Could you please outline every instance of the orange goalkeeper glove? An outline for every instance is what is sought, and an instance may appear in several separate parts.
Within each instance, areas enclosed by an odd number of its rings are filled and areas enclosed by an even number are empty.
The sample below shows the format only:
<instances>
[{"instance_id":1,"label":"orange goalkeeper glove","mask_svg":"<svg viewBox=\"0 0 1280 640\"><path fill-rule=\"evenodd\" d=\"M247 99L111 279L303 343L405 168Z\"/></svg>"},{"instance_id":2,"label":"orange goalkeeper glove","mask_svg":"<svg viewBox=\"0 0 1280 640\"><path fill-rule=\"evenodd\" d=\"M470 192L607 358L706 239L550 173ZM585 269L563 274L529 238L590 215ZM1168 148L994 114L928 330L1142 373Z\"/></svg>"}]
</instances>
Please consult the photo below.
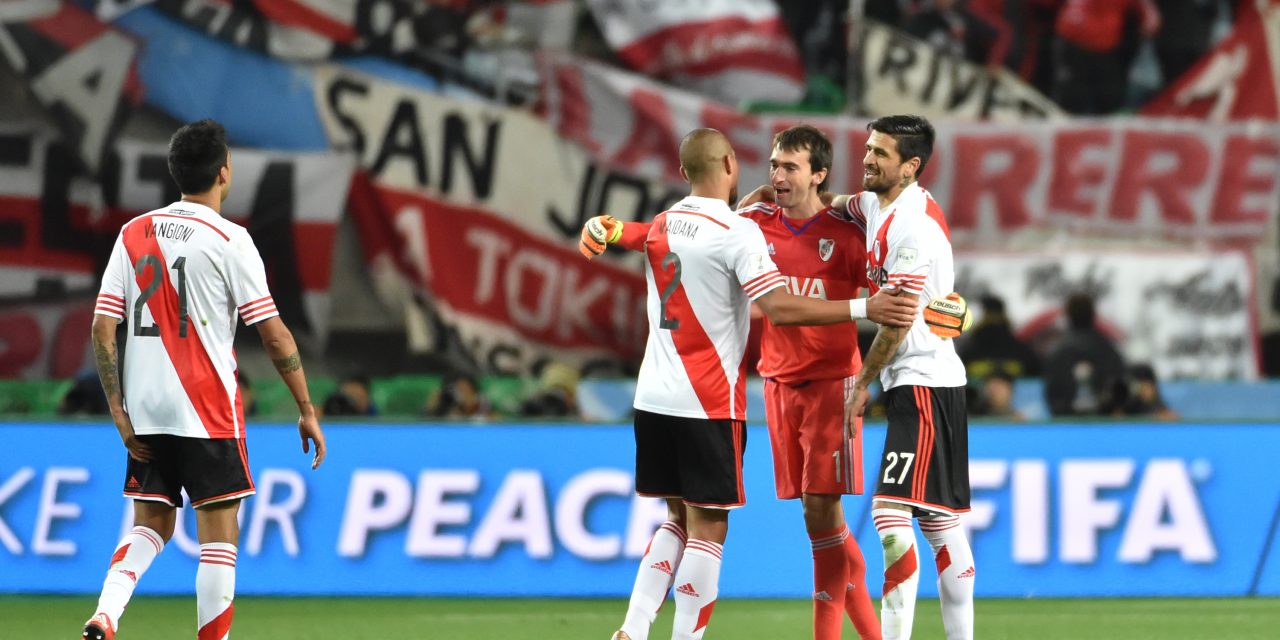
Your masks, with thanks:
<instances>
[{"instance_id":1,"label":"orange goalkeeper glove","mask_svg":"<svg viewBox=\"0 0 1280 640\"><path fill-rule=\"evenodd\" d=\"M960 335L970 327L972 322L972 317L967 307L967 302L957 293L952 292L944 298L938 298L930 301L924 310L924 319L931 332L943 339L951 339Z\"/></svg>"},{"instance_id":2,"label":"orange goalkeeper glove","mask_svg":"<svg viewBox=\"0 0 1280 640\"><path fill-rule=\"evenodd\" d=\"M609 244L617 242L621 237L623 230L623 223L609 215L601 215L589 219L584 225L581 234L579 250L586 258L590 259L603 253Z\"/></svg>"}]
</instances>

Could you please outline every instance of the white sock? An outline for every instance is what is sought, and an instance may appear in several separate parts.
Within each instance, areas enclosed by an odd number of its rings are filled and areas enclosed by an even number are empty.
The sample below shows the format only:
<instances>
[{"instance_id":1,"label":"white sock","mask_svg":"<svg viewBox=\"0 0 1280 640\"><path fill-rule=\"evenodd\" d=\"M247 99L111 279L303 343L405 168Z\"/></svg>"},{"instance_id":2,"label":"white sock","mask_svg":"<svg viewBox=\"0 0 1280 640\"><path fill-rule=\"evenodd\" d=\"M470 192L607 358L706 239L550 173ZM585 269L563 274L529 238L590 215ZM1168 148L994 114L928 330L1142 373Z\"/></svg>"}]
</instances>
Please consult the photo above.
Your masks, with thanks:
<instances>
[{"instance_id":1,"label":"white sock","mask_svg":"<svg viewBox=\"0 0 1280 640\"><path fill-rule=\"evenodd\" d=\"M102 613L107 615L114 628L118 629L120 619L133 593L137 583L152 562L163 549L165 542L157 532L145 526L134 526L120 541L113 555L102 589L95 614Z\"/></svg>"},{"instance_id":2,"label":"white sock","mask_svg":"<svg viewBox=\"0 0 1280 640\"><path fill-rule=\"evenodd\" d=\"M919 525L933 550L938 571L938 586L945 632L948 640L971 640L973 636L974 615L973 610L973 600L975 573L972 551L963 529L959 525L959 516L921 518Z\"/></svg>"},{"instance_id":3,"label":"white sock","mask_svg":"<svg viewBox=\"0 0 1280 640\"><path fill-rule=\"evenodd\" d=\"M197 640L223 640L229 637L234 608L235 570L237 546L229 543L207 543L200 545L200 558L196 578L196 587L198 618L198 631Z\"/></svg>"},{"instance_id":4,"label":"white sock","mask_svg":"<svg viewBox=\"0 0 1280 640\"><path fill-rule=\"evenodd\" d=\"M674 580L676 608L672 636L673 640L700 640L705 632L718 595L718 581L721 567L722 545L702 539L690 539L686 546L683 558Z\"/></svg>"},{"instance_id":5,"label":"white sock","mask_svg":"<svg viewBox=\"0 0 1280 640\"><path fill-rule=\"evenodd\" d=\"M682 527L674 522L666 521L655 532L641 561L624 622L621 628L632 640L647 640L650 627L662 605L670 588L684 552L687 537Z\"/></svg>"},{"instance_id":6,"label":"white sock","mask_svg":"<svg viewBox=\"0 0 1280 640\"><path fill-rule=\"evenodd\" d=\"M918 582L918 559L910 513L895 509L873 509L873 519L880 537L884 556L885 576L881 607L882 640L905 640L911 637Z\"/></svg>"}]
</instances>

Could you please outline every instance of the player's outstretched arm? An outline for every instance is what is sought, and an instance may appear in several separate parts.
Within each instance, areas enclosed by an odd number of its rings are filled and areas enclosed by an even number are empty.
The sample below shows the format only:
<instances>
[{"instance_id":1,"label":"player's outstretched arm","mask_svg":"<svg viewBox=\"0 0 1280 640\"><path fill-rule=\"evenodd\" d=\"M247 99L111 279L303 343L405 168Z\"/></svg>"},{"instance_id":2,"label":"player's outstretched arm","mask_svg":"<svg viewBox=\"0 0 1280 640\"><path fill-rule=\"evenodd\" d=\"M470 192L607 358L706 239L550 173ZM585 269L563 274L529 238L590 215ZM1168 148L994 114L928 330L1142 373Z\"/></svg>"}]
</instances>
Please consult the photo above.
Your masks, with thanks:
<instances>
[{"instance_id":1,"label":"player's outstretched arm","mask_svg":"<svg viewBox=\"0 0 1280 640\"><path fill-rule=\"evenodd\" d=\"M118 322L114 317L95 314L92 325L92 341L94 349L96 366L112 418L131 458L144 462L150 461L151 456L149 448L137 438L130 419L124 408L122 392L119 376L116 330Z\"/></svg>"},{"instance_id":2,"label":"player's outstretched arm","mask_svg":"<svg viewBox=\"0 0 1280 640\"><path fill-rule=\"evenodd\" d=\"M615 244L630 251L643 252L645 242L651 222L623 222L606 214L591 218L585 223L580 236L579 250L585 258L590 259L604 252L609 244Z\"/></svg>"},{"instance_id":3,"label":"player's outstretched arm","mask_svg":"<svg viewBox=\"0 0 1280 640\"><path fill-rule=\"evenodd\" d=\"M787 293L784 287L777 287L754 301L772 323L779 326L798 325L827 325L866 319L872 308L872 300L839 300L833 301L797 296ZM908 301L906 297L887 292L879 295L875 302L876 315L887 324L909 327L914 320L917 311L914 301Z\"/></svg>"},{"instance_id":4,"label":"player's outstretched arm","mask_svg":"<svg viewBox=\"0 0 1280 640\"><path fill-rule=\"evenodd\" d=\"M315 450L312 465L313 470L323 462L326 455L325 439L309 396L305 375L294 338L281 319L277 316L263 321L255 325L266 350L282 379L288 387L298 406L300 415L298 425L304 454L309 452L312 444Z\"/></svg>"}]
</instances>

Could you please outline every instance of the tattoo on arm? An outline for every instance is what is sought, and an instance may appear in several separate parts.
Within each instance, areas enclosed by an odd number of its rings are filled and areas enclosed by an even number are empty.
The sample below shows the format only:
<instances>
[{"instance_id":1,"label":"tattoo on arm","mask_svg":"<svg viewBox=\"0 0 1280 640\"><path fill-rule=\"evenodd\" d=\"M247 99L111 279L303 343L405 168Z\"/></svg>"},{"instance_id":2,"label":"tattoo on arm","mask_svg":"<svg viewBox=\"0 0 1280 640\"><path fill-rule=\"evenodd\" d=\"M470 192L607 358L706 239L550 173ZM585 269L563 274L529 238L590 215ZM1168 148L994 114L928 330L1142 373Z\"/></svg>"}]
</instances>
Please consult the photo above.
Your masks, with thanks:
<instances>
[{"instance_id":1,"label":"tattoo on arm","mask_svg":"<svg viewBox=\"0 0 1280 640\"><path fill-rule=\"evenodd\" d=\"M889 327L883 325L878 329L877 334L864 359L862 367L858 375L858 382L865 382L875 379L890 361L905 338L909 329L905 327Z\"/></svg>"},{"instance_id":2,"label":"tattoo on arm","mask_svg":"<svg viewBox=\"0 0 1280 640\"><path fill-rule=\"evenodd\" d=\"M114 344L110 344L94 339L93 343L96 359L96 365L102 387L110 405L114 405L121 400L121 392L119 376L117 352Z\"/></svg>"},{"instance_id":3,"label":"tattoo on arm","mask_svg":"<svg viewBox=\"0 0 1280 640\"><path fill-rule=\"evenodd\" d=\"M281 374L286 374L302 369L299 352L295 351L294 353L283 358L276 358L272 360L274 365Z\"/></svg>"}]
</instances>

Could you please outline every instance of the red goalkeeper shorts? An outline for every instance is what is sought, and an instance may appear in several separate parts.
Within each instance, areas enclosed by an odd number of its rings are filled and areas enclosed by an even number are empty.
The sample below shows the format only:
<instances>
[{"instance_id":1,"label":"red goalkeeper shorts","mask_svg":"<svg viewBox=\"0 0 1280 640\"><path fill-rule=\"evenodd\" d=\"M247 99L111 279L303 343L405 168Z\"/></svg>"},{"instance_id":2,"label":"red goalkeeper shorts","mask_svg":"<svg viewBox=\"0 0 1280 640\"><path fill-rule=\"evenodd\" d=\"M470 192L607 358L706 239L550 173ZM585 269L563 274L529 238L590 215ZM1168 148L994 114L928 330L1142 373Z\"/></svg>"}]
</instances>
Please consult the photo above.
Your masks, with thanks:
<instances>
[{"instance_id":1,"label":"red goalkeeper shorts","mask_svg":"<svg viewBox=\"0 0 1280 640\"><path fill-rule=\"evenodd\" d=\"M779 499L795 499L804 494L862 494L861 418L857 418L854 427L855 438L851 440L845 427L844 412L845 395L852 390L853 377L845 379L818 380L797 384L787 384L768 379L764 386L766 414L773 454L776 490Z\"/></svg>"}]
</instances>

